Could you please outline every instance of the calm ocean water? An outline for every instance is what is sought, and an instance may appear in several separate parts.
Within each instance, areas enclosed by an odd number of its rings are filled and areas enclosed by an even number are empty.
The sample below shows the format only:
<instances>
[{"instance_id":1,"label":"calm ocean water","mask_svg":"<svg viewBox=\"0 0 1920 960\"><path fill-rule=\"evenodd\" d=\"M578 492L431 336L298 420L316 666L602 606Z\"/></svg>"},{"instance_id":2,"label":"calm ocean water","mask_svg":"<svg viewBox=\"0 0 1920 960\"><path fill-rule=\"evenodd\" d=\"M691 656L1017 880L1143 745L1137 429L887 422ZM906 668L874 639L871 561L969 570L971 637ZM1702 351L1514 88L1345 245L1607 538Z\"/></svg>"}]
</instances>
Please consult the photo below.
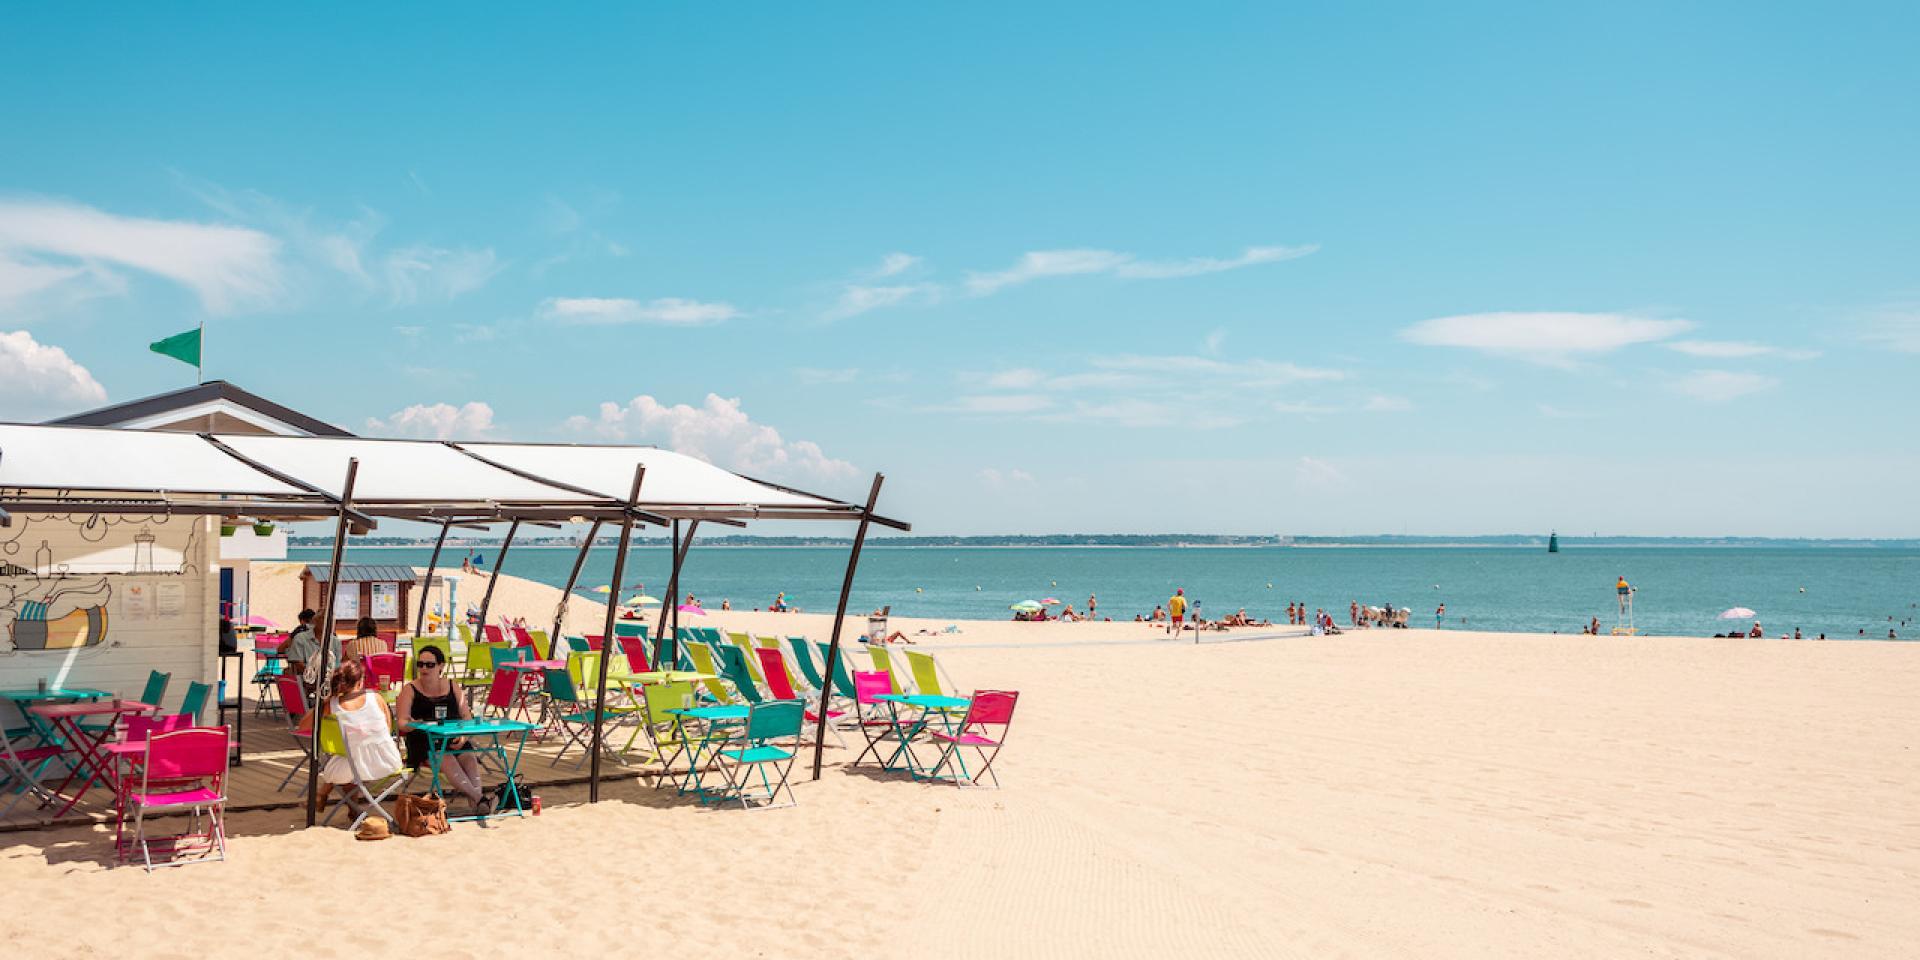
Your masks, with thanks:
<instances>
[{"instance_id":1,"label":"calm ocean water","mask_svg":"<svg viewBox=\"0 0 1920 960\"><path fill-rule=\"evenodd\" d=\"M1432 626L1435 607L1445 602L1447 627L1575 633L1595 615L1608 630L1615 620L1614 579L1623 574L1637 587L1636 624L1642 633L1707 635L1727 629L1716 614L1735 605L1752 608L1771 637L1799 628L1808 636L1885 638L1891 628L1903 639L1920 638L1920 550L1857 548L1573 548L1552 556L1537 548L948 548L869 547L863 558L849 610L864 611L889 603L898 615L962 619L1004 619L1012 601L1057 597L1082 609L1090 592L1098 595L1100 615L1131 620L1183 586L1210 619L1244 607L1253 616L1279 618L1289 600L1329 609L1344 624L1349 600L1413 608L1415 625ZM688 556L682 588L713 608L725 597L740 609L765 608L778 590L808 611L832 612L848 554L846 548L695 547ZM509 552L505 573L563 586L576 552L571 549L520 547ZM627 584L644 583L649 593L664 595L670 558L662 546L634 550L628 562ZM424 565L432 551L424 548L351 549L351 559ZM595 550L580 580L582 593L610 577L614 550ZM326 549L294 548L291 558L326 562ZM482 550L491 564L498 550Z\"/></svg>"}]
</instances>

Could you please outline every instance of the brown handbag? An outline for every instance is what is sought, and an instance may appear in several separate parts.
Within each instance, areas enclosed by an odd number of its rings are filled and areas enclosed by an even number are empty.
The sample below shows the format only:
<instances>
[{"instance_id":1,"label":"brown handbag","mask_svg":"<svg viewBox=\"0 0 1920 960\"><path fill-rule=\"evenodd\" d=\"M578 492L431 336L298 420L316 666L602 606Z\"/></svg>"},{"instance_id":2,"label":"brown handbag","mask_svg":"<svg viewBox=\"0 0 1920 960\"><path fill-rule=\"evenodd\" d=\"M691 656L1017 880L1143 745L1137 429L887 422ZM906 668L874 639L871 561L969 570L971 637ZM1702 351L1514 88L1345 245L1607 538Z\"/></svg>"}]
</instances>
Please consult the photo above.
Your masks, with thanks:
<instances>
[{"instance_id":1,"label":"brown handbag","mask_svg":"<svg viewBox=\"0 0 1920 960\"><path fill-rule=\"evenodd\" d=\"M450 829L446 814L447 805L445 800L439 796L406 794L399 797L395 804L395 819L398 832L406 837L422 837L448 833Z\"/></svg>"}]
</instances>

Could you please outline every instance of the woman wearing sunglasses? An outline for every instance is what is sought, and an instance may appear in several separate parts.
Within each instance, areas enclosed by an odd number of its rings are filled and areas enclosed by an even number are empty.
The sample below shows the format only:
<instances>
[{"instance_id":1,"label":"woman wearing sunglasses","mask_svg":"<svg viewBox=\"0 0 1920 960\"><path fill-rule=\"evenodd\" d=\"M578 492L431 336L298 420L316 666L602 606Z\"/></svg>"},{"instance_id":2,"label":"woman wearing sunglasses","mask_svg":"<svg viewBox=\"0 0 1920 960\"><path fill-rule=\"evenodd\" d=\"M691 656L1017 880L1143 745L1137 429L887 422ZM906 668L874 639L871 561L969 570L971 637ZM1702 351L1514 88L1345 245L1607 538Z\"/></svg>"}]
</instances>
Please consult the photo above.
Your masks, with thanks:
<instances>
[{"instance_id":1,"label":"woman wearing sunglasses","mask_svg":"<svg viewBox=\"0 0 1920 960\"><path fill-rule=\"evenodd\" d=\"M428 762L428 739L425 733L414 728L415 723L470 719L472 714L451 680L445 676L446 657L436 645L418 647L415 654L415 679L401 690L396 705L400 729L406 736L407 764L416 770ZM484 796L479 758L469 751L472 743L465 738L453 738L448 743L442 766L442 777L468 799L481 815L490 814L491 800Z\"/></svg>"}]
</instances>

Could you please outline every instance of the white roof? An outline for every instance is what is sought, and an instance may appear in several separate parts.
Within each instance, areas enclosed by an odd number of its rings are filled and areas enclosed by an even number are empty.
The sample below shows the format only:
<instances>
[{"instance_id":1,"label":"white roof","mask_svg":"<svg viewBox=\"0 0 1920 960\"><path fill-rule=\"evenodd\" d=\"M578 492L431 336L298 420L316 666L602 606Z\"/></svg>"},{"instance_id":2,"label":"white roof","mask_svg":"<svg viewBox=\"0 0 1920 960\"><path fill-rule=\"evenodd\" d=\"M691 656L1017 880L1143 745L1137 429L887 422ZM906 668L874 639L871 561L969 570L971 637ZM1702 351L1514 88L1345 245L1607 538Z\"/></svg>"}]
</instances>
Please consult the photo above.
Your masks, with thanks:
<instances>
[{"instance_id":1,"label":"white roof","mask_svg":"<svg viewBox=\"0 0 1920 960\"><path fill-rule=\"evenodd\" d=\"M571 491L520 477L482 462L441 442L321 437L249 436L230 435L217 438L251 460L310 484L337 498L341 494L349 459L359 459L353 498L356 503L593 503L608 499Z\"/></svg>"},{"instance_id":2,"label":"white roof","mask_svg":"<svg viewBox=\"0 0 1920 960\"><path fill-rule=\"evenodd\" d=\"M0 487L45 490L195 494L314 499L310 492L262 473L191 434L77 427L0 424Z\"/></svg>"},{"instance_id":3,"label":"white roof","mask_svg":"<svg viewBox=\"0 0 1920 960\"><path fill-rule=\"evenodd\" d=\"M484 443L152 432L67 426L0 424L0 487L35 493L19 499L31 509L47 510L68 502L82 510L88 494L162 499L178 508L216 514L230 498L236 515L305 509L340 498L349 460L359 461L352 505L370 515L433 519L563 518L623 516L636 465L647 467L638 507L648 518L775 519L852 519L860 514L857 506L746 478L690 456L650 447ZM168 496L193 493L213 502L192 504ZM905 529L898 521L876 517L876 522ZM95 509L114 509L116 505L96 503Z\"/></svg>"},{"instance_id":4,"label":"white roof","mask_svg":"<svg viewBox=\"0 0 1920 960\"><path fill-rule=\"evenodd\" d=\"M693 457L652 447L630 446L590 446L463 442L459 446L491 461L561 483L594 491L606 498L624 502L630 491L636 464L647 467L639 499L640 507L749 505L767 508L798 508L840 506L836 501L792 492L743 477Z\"/></svg>"}]
</instances>

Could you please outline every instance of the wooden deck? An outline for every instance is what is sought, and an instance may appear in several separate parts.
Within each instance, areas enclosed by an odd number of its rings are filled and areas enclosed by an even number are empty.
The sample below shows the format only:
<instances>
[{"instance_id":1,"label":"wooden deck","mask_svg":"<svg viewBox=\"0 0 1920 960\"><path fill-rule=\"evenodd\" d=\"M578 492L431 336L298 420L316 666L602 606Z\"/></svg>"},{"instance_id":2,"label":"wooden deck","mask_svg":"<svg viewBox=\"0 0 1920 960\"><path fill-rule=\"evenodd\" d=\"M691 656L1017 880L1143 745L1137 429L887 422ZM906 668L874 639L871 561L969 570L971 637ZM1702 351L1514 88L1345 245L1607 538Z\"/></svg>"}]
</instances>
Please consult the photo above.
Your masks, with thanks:
<instances>
[{"instance_id":1,"label":"wooden deck","mask_svg":"<svg viewBox=\"0 0 1920 960\"><path fill-rule=\"evenodd\" d=\"M289 773L300 764L303 754L288 730L286 719L276 707L256 713L257 703L249 697L243 705L241 764L230 768L228 787L228 812L300 807L307 774L304 769L281 789ZM53 817L62 804L37 809L30 798L21 800L0 824L0 833L113 821L112 795L103 787L95 785L65 817ZM529 737L519 763L519 782L534 787L586 782L588 765L576 763L582 752L576 747L556 766L553 761L565 739L537 739ZM609 758L602 761L602 781L629 779L658 770L658 766L617 762ZM625 742L631 728L621 728L615 746ZM11 792L0 794L0 808L13 799ZM424 790L424 781L415 781L413 792ZM488 782L497 782L497 773Z\"/></svg>"}]
</instances>

